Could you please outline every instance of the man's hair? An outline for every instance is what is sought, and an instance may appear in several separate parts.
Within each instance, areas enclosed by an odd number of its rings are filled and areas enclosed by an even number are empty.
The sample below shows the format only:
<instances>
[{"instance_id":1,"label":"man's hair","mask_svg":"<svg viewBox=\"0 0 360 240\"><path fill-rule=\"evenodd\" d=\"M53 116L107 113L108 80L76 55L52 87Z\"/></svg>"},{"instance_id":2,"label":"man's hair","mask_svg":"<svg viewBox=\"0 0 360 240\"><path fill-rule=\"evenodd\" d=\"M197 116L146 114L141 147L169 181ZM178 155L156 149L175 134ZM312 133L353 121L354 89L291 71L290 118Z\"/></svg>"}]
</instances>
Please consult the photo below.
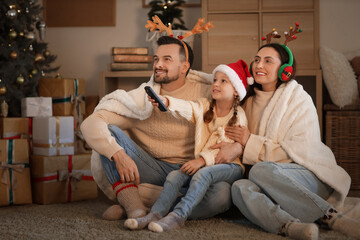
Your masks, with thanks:
<instances>
[{"instance_id":1,"label":"man's hair","mask_svg":"<svg viewBox=\"0 0 360 240\"><path fill-rule=\"evenodd\" d=\"M157 41L158 46L172 44L176 44L180 46L180 50L179 54L183 62L186 58L186 53L184 47L184 46L180 40L176 38L168 36L161 36ZM188 50L188 61L190 65L190 66L186 74L187 75L192 66L194 58L194 56L193 52L191 48L187 43L183 41L185 43Z\"/></svg>"}]
</instances>

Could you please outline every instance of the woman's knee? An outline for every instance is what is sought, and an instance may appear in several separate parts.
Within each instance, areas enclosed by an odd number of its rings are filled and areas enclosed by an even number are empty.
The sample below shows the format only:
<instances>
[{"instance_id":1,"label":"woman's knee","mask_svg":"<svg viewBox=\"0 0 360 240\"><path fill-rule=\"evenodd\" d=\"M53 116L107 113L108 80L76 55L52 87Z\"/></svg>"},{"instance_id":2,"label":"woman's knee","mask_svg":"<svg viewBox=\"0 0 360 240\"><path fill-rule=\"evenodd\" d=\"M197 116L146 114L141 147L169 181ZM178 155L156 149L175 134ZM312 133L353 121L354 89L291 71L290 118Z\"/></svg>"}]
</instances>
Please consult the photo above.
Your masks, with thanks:
<instances>
[{"instance_id":1,"label":"woman's knee","mask_svg":"<svg viewBox=\"0 0 360 240\"><path fill-rule=\"evenodd\" d=\"M231 192L232 198L236 198L240 195L241 195L246 192L250 190L249 189L253 187L254 183L253 183L247 179L241 179L234 182L231 187Z\"/></svg>"},{"instance_id":2,"label":"woman's knee","mask_svg":"<svg viewBox=\"0 0 360 240\"><path fill-rule=\"evenodd\" d=\"M274 172L277 171L278 168L276 163L274 162L262 162L258 163L253 166L252 167L249 173L249 180L252 181L261 179L265 181L270 180L271 180L271 176L273 176Z\"/></svg>"}]
</instances>

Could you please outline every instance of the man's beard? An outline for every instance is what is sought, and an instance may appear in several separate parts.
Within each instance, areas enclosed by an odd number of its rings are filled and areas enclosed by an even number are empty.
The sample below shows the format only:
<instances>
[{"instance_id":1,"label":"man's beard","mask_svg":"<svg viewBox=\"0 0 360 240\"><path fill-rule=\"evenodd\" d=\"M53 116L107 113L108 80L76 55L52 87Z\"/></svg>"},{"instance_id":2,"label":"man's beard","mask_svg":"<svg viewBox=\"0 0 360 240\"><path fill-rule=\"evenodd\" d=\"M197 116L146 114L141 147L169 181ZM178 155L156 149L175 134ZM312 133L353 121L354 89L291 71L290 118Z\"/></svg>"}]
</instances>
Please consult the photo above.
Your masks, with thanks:
<instances>
[{"instance_id":1,"label":"man's beard","mask_svg":"<svg viewBox=\"0 0 360 240\"><path fill-rule=\"evenodd\" d=\"M156 69L154 72L154 82L162 84L167 84L177 80L178 78L179 80L179 73L178 73L174 76L173 77L169 77L168 72L167 70L164 77L156 77L155 71L158 69Z\"/></svg>"}]
</instances>

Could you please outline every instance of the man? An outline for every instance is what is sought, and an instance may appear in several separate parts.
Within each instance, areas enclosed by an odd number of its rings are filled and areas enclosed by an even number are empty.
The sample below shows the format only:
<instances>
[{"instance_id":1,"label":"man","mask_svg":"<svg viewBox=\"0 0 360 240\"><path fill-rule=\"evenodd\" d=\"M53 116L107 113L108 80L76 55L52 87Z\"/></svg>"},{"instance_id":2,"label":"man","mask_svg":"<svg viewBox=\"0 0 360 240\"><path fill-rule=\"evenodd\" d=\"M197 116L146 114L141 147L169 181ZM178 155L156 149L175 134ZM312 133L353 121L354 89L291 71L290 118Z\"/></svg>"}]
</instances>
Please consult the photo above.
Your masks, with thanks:
<instances>
[{"instance_id":1,"label":"man","mask_svg":"<svg viewBox=\"0 0 360 240\"><path fill-rule=\"evenodd\" d=\"M95 110L96 111L82 123L81 130L87 142L95 151L99 153L103 170L92 168L94 174L104 171L108 181L112 186L112 190L120 204L124 208L128 218L136 218L146 214L146 209L140 199L137 187L138 183L149 183L155 185L162 186L169 172L179 169L183 163L194 158L195 134L195 127L185 120L175 118L169 113L160 112L159 109L152 110L152 105L147 99L144 88L145 85L150 85L160 94L188 100L194 100L200 97L208 96L210 92L211 75L195 71L188 73L193 61L193 54L191 48L186 44L188 54L184 47L184 42L172 37L165 36L159 38L153 66L154 74L149 83L143 84L138 88L129 92L118 90L104 97ZM202 201L193 212L190 218L207 218L225 211L231 206L230 187L228 183L220 182L211 187ZM216 159L216 163L230 162L238 156L240 147L239 143L229 144L223 143L213 147L221 149ZM117 219L122 213L121 209L110 208L105 213L105 218Z\"/></svg>"}]
</instances>

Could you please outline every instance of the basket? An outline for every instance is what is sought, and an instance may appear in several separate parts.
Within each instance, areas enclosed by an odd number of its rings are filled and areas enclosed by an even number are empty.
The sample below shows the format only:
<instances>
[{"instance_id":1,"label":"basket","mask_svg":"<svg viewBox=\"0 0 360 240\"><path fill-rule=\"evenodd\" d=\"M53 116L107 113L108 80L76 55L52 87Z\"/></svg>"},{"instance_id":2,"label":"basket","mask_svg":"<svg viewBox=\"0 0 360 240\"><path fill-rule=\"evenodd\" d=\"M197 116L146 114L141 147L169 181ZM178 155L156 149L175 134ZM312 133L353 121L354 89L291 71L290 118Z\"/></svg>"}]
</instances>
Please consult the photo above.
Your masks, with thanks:
<instances>
[{"instance_id":1,"label":"basket","mask_svg":"<svg viewBox=\"0 0 360 240\"><path fill-rule=\"evenodd\" d=\"M351 191L355 191L360 195L360 107L349 107L341 109L333 105L325 105L326 116L325 137L325 142L332 150L336 158L338 164L346 170L351 177Z\"/></svg>"}]
</instances>

